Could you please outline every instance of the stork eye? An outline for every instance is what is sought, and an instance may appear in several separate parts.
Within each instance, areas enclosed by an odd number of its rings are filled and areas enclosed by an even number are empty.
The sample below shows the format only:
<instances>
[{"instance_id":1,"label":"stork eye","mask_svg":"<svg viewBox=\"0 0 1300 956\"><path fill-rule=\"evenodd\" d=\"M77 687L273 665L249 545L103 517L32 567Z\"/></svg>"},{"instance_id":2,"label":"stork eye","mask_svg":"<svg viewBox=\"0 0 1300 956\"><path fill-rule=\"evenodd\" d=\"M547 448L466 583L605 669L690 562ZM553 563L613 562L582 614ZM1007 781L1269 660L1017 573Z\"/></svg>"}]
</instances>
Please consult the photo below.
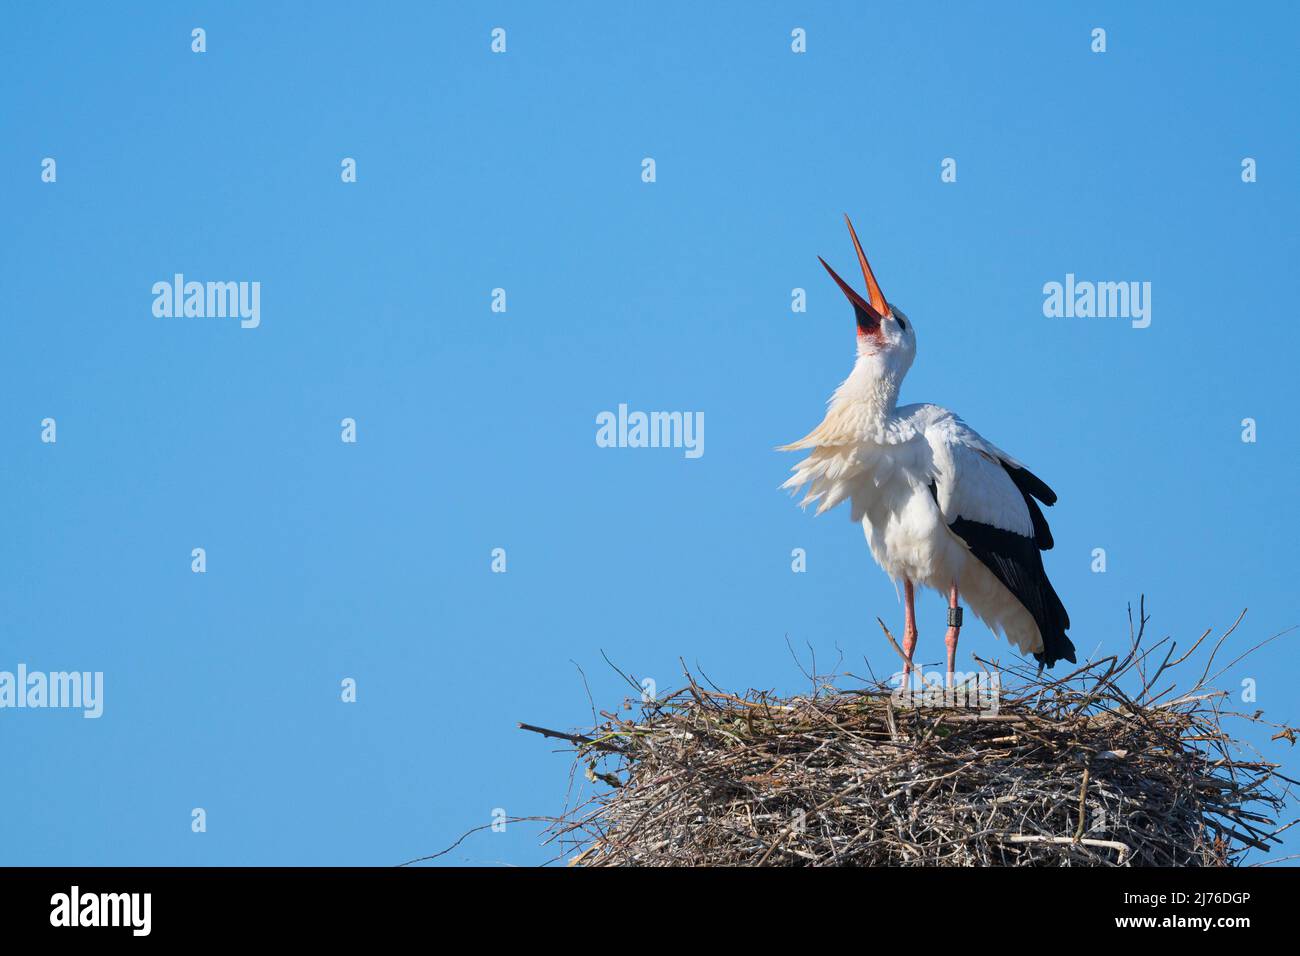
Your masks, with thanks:
<instances>
[{"instance_id":1,"label":"stork eye","mask_svg":"<svg viewBox=\"0 0 1300 956\"><path fill-rule=\"evenodd\" d=\"M901 315L895 314L895 317L898 323L901 330L906 331L907 326L905 320Z\"/></svg>"}]
</instances>

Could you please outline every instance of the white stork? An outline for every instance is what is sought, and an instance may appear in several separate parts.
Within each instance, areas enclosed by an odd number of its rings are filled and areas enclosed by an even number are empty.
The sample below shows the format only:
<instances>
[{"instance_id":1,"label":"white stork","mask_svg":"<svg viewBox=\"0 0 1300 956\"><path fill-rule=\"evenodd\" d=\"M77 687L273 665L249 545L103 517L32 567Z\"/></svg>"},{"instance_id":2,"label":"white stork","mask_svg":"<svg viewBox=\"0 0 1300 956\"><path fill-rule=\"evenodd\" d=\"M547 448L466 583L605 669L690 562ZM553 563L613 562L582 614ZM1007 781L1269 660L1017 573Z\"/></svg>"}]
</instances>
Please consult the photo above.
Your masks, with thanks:
<instances>
[{"instance_id":1,"label":"white stork","mask_svg":"<svg viewBox=\"0 0 1300 956\"><path fill-rule=\"evenodd\" d=\"M819 501L817 515L849 499L852 521L861 522L874 559L895 581L902 580L905 599L904 676L908 675L917 638L914 603L914 585L929 586L948 598L947 667L952 675L962 617L961 594L980 618L1046 667L1063 658L1075 663L1075 648L1067 635L1069 616L1045 573L1040 552L1053 546L1051 532L1037 502L1053 505L1056 493L1021 464L982 437L949 410L930 404L896 405L901 384L916 355L915 330L903 312L886 301L846 215L868 293L865 300L820 259L855 308L857 327L857 359L851 374L833 393L824 419L808 436L779 450L810 450L782 487L796 490L810 486L800 505Z\"/></svg>"}]
</instances>

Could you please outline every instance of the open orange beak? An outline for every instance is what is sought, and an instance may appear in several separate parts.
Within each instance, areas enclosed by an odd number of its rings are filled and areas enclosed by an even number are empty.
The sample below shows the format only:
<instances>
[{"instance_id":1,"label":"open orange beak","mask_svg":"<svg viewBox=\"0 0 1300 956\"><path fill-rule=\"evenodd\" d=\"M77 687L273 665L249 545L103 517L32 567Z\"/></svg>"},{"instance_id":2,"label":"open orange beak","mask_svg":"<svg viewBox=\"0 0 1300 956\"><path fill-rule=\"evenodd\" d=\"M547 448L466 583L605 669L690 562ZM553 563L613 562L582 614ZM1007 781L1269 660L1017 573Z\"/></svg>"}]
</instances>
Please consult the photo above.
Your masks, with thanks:
<instances>
[{"instance_id":1,"label":"open orange beak","mask_svg":"<svg viewBox=\"0 0 1300 956\"><path fill-rule=\"evenodd\" d=\"M889 307L873 273L857 237L851 221L846 213L845 218L854 244L868 292L868 299L865 299L855 291L819 256L819 260L840 287L855 309L859 335L873 335L879 332L881 319L889 313Z\"/></svg>"}]
</instances>

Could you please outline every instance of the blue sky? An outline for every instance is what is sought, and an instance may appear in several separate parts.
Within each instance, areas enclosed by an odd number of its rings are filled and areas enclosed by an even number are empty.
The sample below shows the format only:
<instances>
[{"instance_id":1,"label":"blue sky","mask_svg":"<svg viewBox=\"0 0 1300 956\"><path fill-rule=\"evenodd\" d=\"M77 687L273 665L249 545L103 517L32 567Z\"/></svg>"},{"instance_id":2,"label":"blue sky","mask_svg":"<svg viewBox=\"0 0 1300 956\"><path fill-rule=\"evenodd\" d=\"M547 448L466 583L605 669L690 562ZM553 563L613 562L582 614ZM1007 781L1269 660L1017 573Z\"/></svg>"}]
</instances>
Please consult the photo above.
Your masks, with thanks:
<instances>
[{"instance_id":1,"label":"blue sky","mask_svg":"<svg viewBox=\"0 0 1300 956\"><path fill-rule=\"evenodd\" d=\"M915 322L920 351L902 399L943 403L1032 468L1059 492L1048 564L1082 654L1115 652L1127 638L1126 605L1145 592L1155 634L1188 643L1249 607L1238 649L1300 622L1296 596L1295 239L1294 8L1100 5L816 4L474 5L143 4L138 13L61 2L6 10L0 36L0 203L4 206L0 477L0 669L103 671L104 717L54 710L0 710L0 743L10 784L0 794L0 864L391 864L440 849L499 808L519 817L561 809L569 760L514 722L571 727L591 720L579 664L600 707L616 706L627 689L599 656L670 689L684 659L730 687L804 688L786 641L857 671L893 663L873 619L901 622L901 606L844 508L815 520L777 490L794 459L772 449L807 432L853 361L853 313L815 258L856 276L842 214L851 213L885 291ZM261 282L261 326L214 318L154 318L151 286L180 272L192 279ZM597 448L594 416L617 407L704 412L706 451ZM1043 316L1043 286L1065 278L1152 283L1152 322ZM1297 723L1294 637L1268 646L1228 676L1252 679L1269 718ZM548 858L532 826L514 825L463 843L445 862L531 864ZM942 660L943 603L930 593L919 602L922 660ZM962 652L1006 653L977 625L963 631ZM1285 746L1252 733L1269 757L1295 762ZM507 29L507 53L489 52L491 28ZM191 53L191 28L207 29L207 53ZM340 182L342 158L356 158L358 182ZM807 549L807 573L791 573L791 549ZM1092 28L1107 29L1107 52L1090 52ZM192 548L206 548L207 573L191 573ZM807 29L807 53L790 52L793 28ZM357 703L339 701L344 677L357 680ZM342 418L357 420L357 443L340 441ZM508 312L491 312L491 289L506 289ZM1242 183L1242 158L1257 160L1258 182ZM791 313L794 287L807 289L807 313ZM957 160L957 182L940 182L943 158ZM40 441L44 418L57 420L57 444ZM207 833L190 832L194 807L207 811ZM57 160L57 182L41 182L42 158ZM496 547L507 549L508 573L490 571ZM655 158L657 182L641 182L642 158ZM1093 548L1106 549L1107 572L1090 571Z\"/></svg>"}]
</instances>

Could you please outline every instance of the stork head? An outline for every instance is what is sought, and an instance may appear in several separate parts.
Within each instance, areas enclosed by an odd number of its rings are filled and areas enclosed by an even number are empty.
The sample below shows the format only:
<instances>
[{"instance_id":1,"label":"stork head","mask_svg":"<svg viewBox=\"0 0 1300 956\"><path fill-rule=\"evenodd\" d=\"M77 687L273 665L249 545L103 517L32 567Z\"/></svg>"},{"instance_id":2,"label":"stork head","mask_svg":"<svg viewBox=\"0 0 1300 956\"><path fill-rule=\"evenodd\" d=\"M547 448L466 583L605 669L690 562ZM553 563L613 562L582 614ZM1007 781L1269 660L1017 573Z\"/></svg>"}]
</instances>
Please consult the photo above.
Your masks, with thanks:
<instances>
[{"instance_id":1,"label":"stork head","mask_svg":"<svg viewBox=\"0 0 1300 956\"><path fill-rule=\"evenodd\" d=\"M867 294L865 298L849 286L823 259L819 260L853 305L857 326L857 347L859 363L866 362L874 366L878 365L880 374L892 373L900 377L910 368L916 349L915 332L910 321L899 309L887 302L864 253L851 222L846 214L846 219L866 286Z\"/></svg>"}]
</instances>

